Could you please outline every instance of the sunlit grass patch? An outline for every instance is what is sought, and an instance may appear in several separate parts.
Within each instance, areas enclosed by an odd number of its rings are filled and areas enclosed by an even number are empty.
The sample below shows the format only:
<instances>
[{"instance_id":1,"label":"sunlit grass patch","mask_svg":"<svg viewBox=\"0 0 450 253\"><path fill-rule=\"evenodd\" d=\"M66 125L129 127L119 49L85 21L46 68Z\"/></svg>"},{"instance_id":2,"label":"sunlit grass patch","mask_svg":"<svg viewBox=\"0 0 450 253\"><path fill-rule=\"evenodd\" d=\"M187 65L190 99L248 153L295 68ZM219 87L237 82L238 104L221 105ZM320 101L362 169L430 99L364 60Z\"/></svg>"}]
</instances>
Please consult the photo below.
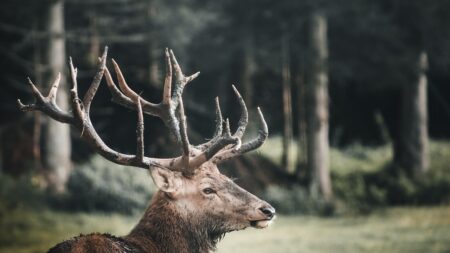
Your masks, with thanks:
<instances>
[{"instance_id":1,"label":"sunlit grass patch","mask_svg":"<svg viewBox=\"0 0 450 253\"><path fill-rule=\"evenodd\" d=\"M219 253L236 252L256 252L260 253L271 252L283 252L287 253L302 252L316 253L329 252L359 252L383 252L387 253L402 252L450 252L450 207L434 207L432 208L397 208L381 210L368 216L323 218L311 216L296 216L280 217L268 230L248 230L236 232L226 236L219 246Z\"/></svg>"}]
</instances>

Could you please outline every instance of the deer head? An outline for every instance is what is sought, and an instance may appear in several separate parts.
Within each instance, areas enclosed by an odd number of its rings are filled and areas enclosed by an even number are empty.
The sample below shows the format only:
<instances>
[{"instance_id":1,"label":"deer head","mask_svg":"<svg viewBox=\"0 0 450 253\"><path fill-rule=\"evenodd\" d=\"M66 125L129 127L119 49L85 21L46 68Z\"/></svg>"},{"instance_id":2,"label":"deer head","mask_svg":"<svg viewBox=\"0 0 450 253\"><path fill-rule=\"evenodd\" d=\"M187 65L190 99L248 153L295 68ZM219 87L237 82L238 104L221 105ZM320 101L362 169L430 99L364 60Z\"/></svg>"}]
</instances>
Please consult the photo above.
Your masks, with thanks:
<instances>
[{"instance_id":1,"label":"deer head","mask_svg":"<svg viewBox=\"0 0 450 253\"><path fill-rule=\"evenodd\" d=\"M107 47L100 59L99 67L90 87L82 100L78 97L77 82L77 70L70 59L70 71L72 84L71 93L72 112L64 112L56 104L56 95L60 78L55 79L48 96L44 96L29 79L30 86L37 101L33 104L24 105L18 100L19 107L23 111L39 110L56 120L77 127L81 132L81 137L93 146L98 153L107 159L119 164L148 169L154 182L160 191L155 195L148 213L133 231L145 230L151 216L163 207L168 208L193 229L202 233L214 242L226 232L252 227L266 228L275 215L275 210L267 203L241 188L225 175L221 174L217 166L222 162L260 147L266 139L268 134L267 125L259 107L258 113L260 129L255 139L242 143L241 139L244 134L248 121L248 112L244 101L236 88L232 86L242 110L237 129L231 134L229 119L223 120L218 98L216 98L216 127L214 137L205 143L195 146L190 144L187 134L187 126L182 97L183 90L187 84L198 76L198 72L190 76L184 75L172 51L165 49L166 71L162 101L157 104L146 101L128 86L119 66L113 59L112 63L117 76L118 86L114 82L112 76L106 67ZM89 115L91 103L104 75L114 102L137 111L137 141L136 154L124 154L110 148L99 136L93 126ZM182 155L172 158L153 158L144 155L144 128L143 113L161 118L174 137Z\"/></svg>"}]
</instances>

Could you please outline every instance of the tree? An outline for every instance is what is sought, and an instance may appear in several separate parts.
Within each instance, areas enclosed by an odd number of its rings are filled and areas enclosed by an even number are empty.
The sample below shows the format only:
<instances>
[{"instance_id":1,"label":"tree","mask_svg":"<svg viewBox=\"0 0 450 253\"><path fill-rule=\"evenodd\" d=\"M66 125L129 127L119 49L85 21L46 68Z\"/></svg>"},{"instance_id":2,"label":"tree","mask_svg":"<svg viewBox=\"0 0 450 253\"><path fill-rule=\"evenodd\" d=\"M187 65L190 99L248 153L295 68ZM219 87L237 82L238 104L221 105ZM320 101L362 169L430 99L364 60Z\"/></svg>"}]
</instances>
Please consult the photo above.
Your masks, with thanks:
<instances>
[{"instance_id":1,"label":"tree","mask_svg":"<svg viewBox=\"0 0 450 253\"><path fill-rule=\"evenodd\" d=\"M44 167L49 189L57 193L61 193L65 191L65 187L68 179L71 166L71 148L70 129L68 125L57 122L53 120L49 119L46 127L44 131L44 151L45 151L43 159ZM64 73L64 69L66 58L65 54L64 23L64 0L49 1L47 20L47 31L49 35L47 56L46 60L50 70L46 83L50 84L60 72L61 78L59 89L57 96L57 105L65 112L69 107L68 102L68 97L69 91Z\"/></svg>"},{"instance_id":2,"label":"tree","mask_svg":"<svg viewBox=\"0 0 450 253\"><path fill-rule=\"evenodd\" d=\"M296 173L300 180L308 180L309 174L305 167L307 163L307 137L306 128L307 130L306 121L306 112L305 93L304 70L302 65L300 65L296 74L297 75L295 79L297 91L297 128L298 132L297 141L297 156Z\"/></svg>"},{"instance_id":3,"label":"tree","mask_svg":"<svg viewBox=\"0 0 450 253\"><path fill-rule=\"evenodd\" d=\"M149 81L152 86L159 88L160 78L160 70L158 64L159 57L160 53L159 51L163 51L158 48L157 43L157 34L155 26L155 21L156 11L155 0L147 0L147 17L146 15L147 30L148 34L147 35L148 55L149 63Z\"/></svg>"},{"instance_id":4,"label":"tree","mask_svg":"<svg viewBox=\"0 0 450 253\"><path fill-rule=\"evenodd\" d=\"M402 99L400 131L395 157L397 164L413 173L417 176L424 174L429 169L428 152L428 142L427 87L427 79L426 72L428 65L427 53L423 52L419 54L417 62L417 79L409 85L404 85L402 89Z\"/></svg>"},{"instance_id":5,"label":"tree","mask_svg":"<svg viewBox=\"0 0 450 253\"><path fill-rule=\"evenodd\" d=\"M243 90L243 96L247 102L248 106L252 108L254 98L253 77L255 70L257 66L256 65L254 53L254 47L252 35L247 32L243 29L242 34L242 44L241 75L241 82L240 86Z\"/></svg>"},{"instance_id":6,"label":"tree","mask_svg":"<svg viewBox=\"0 0 450 253\"><path fill-rule=\"evenodd\" d=\"M292 105L291 97L292 97L291 87L290 54L289 49L290 45L289 40L289 36L288 32L285 27L282 32L283 32L281 42L281 62L282 66L281 73L282 78L283 114L283 139L282 162L282 167L288 172L292 172L294 169L294 161L291 156L290 148L293 137Z\"/></svg>"},{"instance_id":7,"label":"tree","mask_svg":"<svg viewBox=\"0 0 450 253\"><path fill-rule=\"evenodd\" d=\"M309 39L310 47L310 77L307 85L306 98L308 102L307 109L307 153L308 168L312 174L311 189L312 193L321 195L327 203L331 203L333 196L329 172L329 148L328 133L329 129L328 116L328 86L327 61L328 56L327 41L327 21L325 15L319 12L314 12L311 19Z\"/></svg>"}]
</instances>

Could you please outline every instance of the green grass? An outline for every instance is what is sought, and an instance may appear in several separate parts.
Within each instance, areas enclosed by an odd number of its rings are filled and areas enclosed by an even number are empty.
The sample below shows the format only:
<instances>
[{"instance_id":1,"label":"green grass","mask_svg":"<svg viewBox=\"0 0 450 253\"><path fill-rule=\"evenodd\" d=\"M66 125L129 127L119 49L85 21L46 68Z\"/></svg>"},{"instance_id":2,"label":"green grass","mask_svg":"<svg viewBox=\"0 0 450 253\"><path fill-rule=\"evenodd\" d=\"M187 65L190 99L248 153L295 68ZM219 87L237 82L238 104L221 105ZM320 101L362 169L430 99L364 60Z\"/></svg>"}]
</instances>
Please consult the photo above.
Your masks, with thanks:
<instances>
[{"instance_id":1,"label":"green grass","mask_svg":"<svg viewBox=\"0 0 450 253\"><path fill-rule=\"evenodd\" d=\"M256 252L260 253L271 252L307 252L311 253L334 252L343 252L348 253L355 252L382 252L386 253L403 252L450 252L450 207L434 207L432 208L394 208L376 212L369 216L325 218L302 216L283 217L275 221L274 225L268 229L259 231L249 230L233 233L227 236L219 246L219 253L234 252Z\"/></svg>"},{"instance_id":2,"label":"green grass","mask_svg":"<svg viewBox=\"0 0 450 253\"><path fill-rule=\"evenodd\" d=\"M424 208L393 208L377 211L367 216L323 218L312 216L280 216L270 228L261 230L249 229L228 234L218 245L218 253L253 252L263 253L268 252L306 252L310 253L333 252L383 252L387 253L402 252L450 252L450 206ZM0 252L8 253L12 252L23 253L45 252L49 247L60 241L82 233L99 232L107 232L122 236L127 233L137 221L138 216L90 214L76 213L72 214L49 211L15 210L0 218Z\"/></svg>"}]
</instances>

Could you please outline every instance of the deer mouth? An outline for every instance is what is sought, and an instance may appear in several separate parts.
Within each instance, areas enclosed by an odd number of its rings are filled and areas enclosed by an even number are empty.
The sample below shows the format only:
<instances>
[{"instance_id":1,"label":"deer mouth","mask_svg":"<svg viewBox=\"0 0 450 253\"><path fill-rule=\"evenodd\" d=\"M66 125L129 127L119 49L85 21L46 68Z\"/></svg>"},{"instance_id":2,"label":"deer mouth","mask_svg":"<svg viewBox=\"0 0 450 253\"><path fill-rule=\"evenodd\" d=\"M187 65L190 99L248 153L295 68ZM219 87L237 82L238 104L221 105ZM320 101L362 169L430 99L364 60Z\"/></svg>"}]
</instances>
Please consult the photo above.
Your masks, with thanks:
<instances>
[{"instance_id":1,"label":"deer mouth","mask_svg":"<svg viewBox=\"0 0 450 253\"><path fill-rule=\"evenodd\" d=\"M251 227L259 229L267 228L271 223L273 219L264 219L262 220L256 220L250 221L250 223Z\"/></svg>"}]
</instances>

